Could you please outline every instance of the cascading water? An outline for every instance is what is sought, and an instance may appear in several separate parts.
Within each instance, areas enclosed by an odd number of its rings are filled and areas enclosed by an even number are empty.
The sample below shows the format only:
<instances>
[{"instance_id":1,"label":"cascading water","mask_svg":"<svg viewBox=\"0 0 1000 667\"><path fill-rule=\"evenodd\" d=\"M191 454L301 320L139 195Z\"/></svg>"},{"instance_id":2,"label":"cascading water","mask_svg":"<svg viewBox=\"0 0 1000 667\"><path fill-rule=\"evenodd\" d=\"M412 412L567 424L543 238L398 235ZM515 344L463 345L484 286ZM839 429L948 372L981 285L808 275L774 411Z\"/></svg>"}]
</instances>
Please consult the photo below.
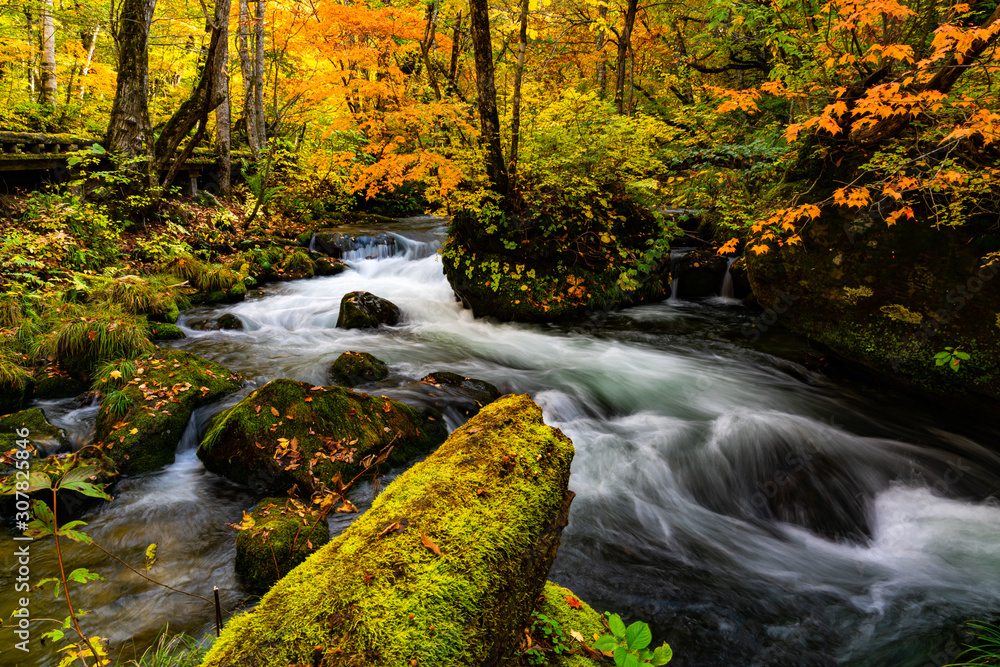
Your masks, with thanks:
<instances>
[{"instance_id":1,"label":"cascading water","mask_svg":"<svg viewBox=\"0 0 1000 667\"><path fill-rule=\"evenodd\" d=\"M735 297L732 274L730 273L730 269L737 259L735 256L728 259L726 270L720 290L720 297L730 299L734 299Z\"/></svg>"},{"instance_id":2,"label":"cascading water","mask_svg":"<svg viewBox=\"0 0 1000 667\"><path fill-rule=\"evenodd\" d=\"M988 500L1000 486L1000 458L985 448L998 434L968 418L956 427L940 412L823 378L800 365L751 347L738 331L754 314L736 309L669 302L600 315L572 325L528 326L477 321L455 301L435 251L444 237L441 221L421 218L391 227L397 253L390 258L350 260L350 269L337 276L273 286L265 295L224 309L244 321L245 331L193 331L175 344L261 381L281 377L326 384L328 365L345 350L367 351L388 362L392 375L376 391L405 398L399 385L442 369L493 382L506 392L529 392L543 407L547 421L570 435L576 447L570 485L577 495L551 577L596 606L650 622L657 638L671 641L678 665L942 665L960 650L951 640L955 626L967 619L995 616L1000 592L1000 505ZM97 540L135 561L149 542L160 542L161 581L204 592L219 584L227 609L238 605L244 594L232 574L233 532L222 524L235 521L255 502L246 492L204 471L192 452L199 426L221 405L197 414L174 465L149 475L121 482L115 501L88 518ZM145 586L112 567L108 582L95 583L88 628L119 640L136 633L146 640L167 620L173 630L205 631L213 617L201 604ZM371 331L335 329L342 294L361 288L397 303L405 316L399 326ZM75 552L85 566L108 571L105 560ZM373 490L359 488L356 503L365 508ZM39 568L51 566L51 556L40 550Z\"/></svg>"}]
</instances>

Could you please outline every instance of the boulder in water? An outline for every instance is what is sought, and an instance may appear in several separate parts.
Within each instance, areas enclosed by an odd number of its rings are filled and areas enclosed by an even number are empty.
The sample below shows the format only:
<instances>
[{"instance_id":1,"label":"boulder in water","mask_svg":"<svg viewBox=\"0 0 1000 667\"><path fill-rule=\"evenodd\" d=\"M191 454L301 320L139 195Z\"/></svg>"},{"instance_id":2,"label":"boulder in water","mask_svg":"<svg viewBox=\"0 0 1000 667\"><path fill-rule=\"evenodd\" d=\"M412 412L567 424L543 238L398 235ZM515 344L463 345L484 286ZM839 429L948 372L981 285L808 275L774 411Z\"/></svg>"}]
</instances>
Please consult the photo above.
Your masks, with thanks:
<instances>
[{"instance_id":1,"label":"boulder in water","mask_svg":"<svg viewBox=\"0 0 1000 667\"><path fill-rule=\"evenodd\" d=\"M17 440L25 439L17 435L18 430L29 432L27 438L30 442L42 456L70 449L70 443L64 431L48 422L42 410L35 407L0 417L0 451L7 451L17 448Z\"/></svg>"},{"instance_id":2,"label":"boulder in water","mask_svg":"<svg viewBox=\"0 0 1000 667\"><path fill-rule=\"evenodd\" d=\"M320 276L328 276L337 275L347 269L347 265L343 261L329 257L317 256L313 259L315 270L315 275Z\"/></svg>"},{"instance_id":3,"label":"boulder in water","mask_svg":"<svg viewBox=\"0 0 1000 667\"><path fill-rule=\"evenodd\" d=\"M385 379L388 375L388 369L385 363L372 355L364 352L347 351L339 356L330 367L330 377L336 384L347 387L352 387Z\"/></svg>"},{"instance_id":4,"label":"boulder in water","mask_svg":"<svg viewBox=\"0 0 1000 667\"><path fill-rule=\"evenodd\" d=\"M449 403L456 406L464 415L470 417L478 413L481 408L499 398L501 394L495 386L488 382L463 376L455 373L444 371L439 371L426 375L420 382L429 385L435 389L444 393L450 399Z\"/></svg>"},{"instance_id":5,"label":"boulder in water","mask_svg":"<svg viewBox=\"0 0 1000 667\"><path fill-rule=\"evenodd\" d=\"M446 438L444 427L438 422L428 421L415 409L396 401L355 392L343 387L317 387L287 379L278 379L268 383L235 406L216 417L199 447L198 454L208 469L234 481L267 492L285 492L294 484L306 495L323 484L333 487L336 476L348 481L365 468L364 459L389 452L386 465L403 463L431 449Z\"/></svg>"},{"instance_id":6,"label":"boulder in water","mask_svg":"<svg viewBox=\"0 0 1000 667\"><path fill-rule=\"evenodd\" d=\"M389 257L395 254L396 248L395 237L386 233L356 235L330 230L320 230L315 234L313 246L316 250L336 259L359 259Z\"/></svg>"},{"instance_id":7,"label":"boulder in water","mask_svg":"<svg viewBox=\"0 0 1000 667\"><path fill-rule=\"evenodd\" d=\"M245 584L252 590L261 592L266 590L310 555L329 541L330 535L326 519L314 508L288 497L280 498L273 497L262 499L249 515L254 525L241 530L236 540L235 570Z\"/></svg>"},{"instance_id":8,"label":"boulder in water","mask_svg":"<svg viewBox=\"0 0 1000 667\"><path fill-rule=\"evenodd\" d=\"M511 395L489 405L430 456L398 477L377 497L371 509L345 531L277 583L251 612L232 618L202 663L204 667L304 664L348 664L375 667L406 665L517 665L519 646L557 550L573 494L567 488L574 446L560 431L543 424L541 409L526 396Z\"/></svg>"},{"instance_id":9,"label":"boulder in water","mask_svg":"<svg viewBox=\"0 0 1000 667\"><path fill-rule=\"evenodd\" d=\"M347 294L342 298L338 320L336 327L348 329L357 328L375 328L382 324L392 326L398 323L400 318L400 310L396 305L387 300L365 291L355 291Z\"/></svg>"},{"instance_id":10,"label":"boulder in water","mask_svg":"<svg viewBox=\"0 0 1000 667\"><path fill-rule=\"evenodd\" d=\"M137 474L158 468L174 461L176 448L186 428L193 410L240 389L241 380L238 375L219 365L186 352L175 350L160 350L134 361L137 372L120 391L110 392L104 396L98 416L95 438L123 474Z\"/></svg>"},{"instance_id":11,"label":"boulder in water","mask_svg":"<svg viewBox=\"0 0 1000 667\"><path fill-rule=\"evenodd\" d=\"M239 331L244 329L243 322L235 315L231 313L226 313L217 318L216 323L219 330L232 330Z\"/></svg>"}]
</instances>

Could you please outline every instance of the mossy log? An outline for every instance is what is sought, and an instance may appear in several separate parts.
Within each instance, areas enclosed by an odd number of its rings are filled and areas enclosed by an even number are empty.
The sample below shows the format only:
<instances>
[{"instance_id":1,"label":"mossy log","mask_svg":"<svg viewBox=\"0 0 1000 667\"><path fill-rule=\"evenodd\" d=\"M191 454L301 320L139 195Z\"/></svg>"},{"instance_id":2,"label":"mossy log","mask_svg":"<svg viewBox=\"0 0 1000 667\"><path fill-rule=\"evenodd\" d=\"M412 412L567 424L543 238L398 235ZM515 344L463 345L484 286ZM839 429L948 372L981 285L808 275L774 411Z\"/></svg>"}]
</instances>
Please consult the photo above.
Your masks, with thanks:
<instances>
[{"instance_id":1,"label":"mossy log","mask_svg":"<svg viewBox=\"0 0 1000 667\"><path fill-rule=\"evenodd\" d=\"M219 365L183 351L159 350L153 354L137 359L134 364L143 371L131 379L122 391L130 401L125 415L113 414L111 403L105 395L98 416L95 439L115 463L122 474L137 474L158 468L174 461L176 449L193 411L239 389L241 382L239 376Z\"/></svg>"},{"instance_id":2,"label":"mossy log","mask_svg":"<svg viewBox=\"0 0 1000 667\"><path fill-rule=\"evenodd\" d=\"M390 465L406 462L438 445L446 436L442 423L428 420L415 409L397 401L355 392L343 387L317 387L287 379L277 379L270 382L216 418L199 447L198 454L208 469L232 480L271 493L284 493L295 483L303 493L311 493L320 483L330 485L338 473L345 482L363 470L362 461L369 455L377 456L391 446L386 463Z\"/></svg>"},{"instance_id":3,"label":"mossy log","mask_svg":"<svg viewBox=\"0 0 1000 667\"><path fill-rule=\"evenodd\" d=\"M233 618L202 664L206 667L306 664L327 666L502 666L518 664L518 646L555 555L573 494L567 489L574 446L559 430L544 425L540 408L526 396L510 395L487 406L430 456L393 481L376 500L372 508L343 533L276 584L252 612Z\"/></svg>"}]
</instances>

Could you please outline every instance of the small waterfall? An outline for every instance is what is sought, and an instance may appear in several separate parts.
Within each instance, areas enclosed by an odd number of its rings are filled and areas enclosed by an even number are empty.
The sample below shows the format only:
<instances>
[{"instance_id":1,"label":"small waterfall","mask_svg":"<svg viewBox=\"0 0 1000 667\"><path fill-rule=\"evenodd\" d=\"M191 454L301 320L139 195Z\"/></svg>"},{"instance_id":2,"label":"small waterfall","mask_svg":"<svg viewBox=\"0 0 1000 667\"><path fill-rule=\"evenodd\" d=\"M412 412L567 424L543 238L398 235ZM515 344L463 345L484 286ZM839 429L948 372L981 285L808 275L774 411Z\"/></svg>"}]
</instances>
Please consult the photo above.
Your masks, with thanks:
<instances>
[{"instance_id":1,"label":"small waterfall","mask_svg":"<svg viewBox=\"0 0 1000 667\"><path fill-rule=\"evenodd\" d=\"M676 301L679 284L679 277L677 273L680 263L683 259L693 248L679 248L670 250L669 269L671 279L670 284L670 294L669 301Z\"/></svg>"},{"instance_id":2,"label":"small waterfall","mask_svg":"<svg viewBox=\"0 0 1000 667\"><path fill-rule=\"evenodd\" d=\"M310 253L317 252L316 245L316 237L315 233L311 236L309 244L308 249Z\"/></svg>"},{"instance_id":3,"label":"small waterfall","mask_svg":"<svg viewBox=\"0 0 1000 667\"><path fill-rule=\"evenodd\" d=\"M735 256L728 259L726 271L724 275L722 285L720 291L720 296L724 298L728 298L732 299L735 298L732 275L730 271L731 268L737 259Z\"/></svg>"}]
</instances>

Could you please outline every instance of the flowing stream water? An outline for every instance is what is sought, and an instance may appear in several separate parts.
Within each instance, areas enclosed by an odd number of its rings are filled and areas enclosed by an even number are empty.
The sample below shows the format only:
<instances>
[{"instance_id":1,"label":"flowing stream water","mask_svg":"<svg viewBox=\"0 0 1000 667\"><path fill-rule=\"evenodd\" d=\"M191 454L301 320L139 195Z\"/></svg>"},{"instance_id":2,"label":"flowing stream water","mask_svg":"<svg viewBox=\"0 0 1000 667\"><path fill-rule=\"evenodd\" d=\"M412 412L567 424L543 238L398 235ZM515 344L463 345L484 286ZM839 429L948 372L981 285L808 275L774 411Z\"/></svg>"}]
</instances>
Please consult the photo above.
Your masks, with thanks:
<instances>
[{"instance_id":1,"label":"flowing stream water","mask_svg":"<svg viewBox=\"0 0 1000 667\"><path fill-rule=\"evenodd\" d=\"M678 665L944 665L959 651L957 628L967 619L1000 617L1000 461L994 413L948 406L812 371L816 357L805 341L773 330L754 345L739 333L761 316L726 299L693 304L674 301L600 314L571 325L528 326L476 320L455 301L436 252L446 233L441 219L417 218L378 228L395 236L395 254L358 252L341 275L275 285L237 305L188 311L179 323L190 337L174 344L253 378L246 391L195 413L173 466L117 484L115 501L86 515L94 539L131 563L140 562L147 543L157 542L159 561L150 576L208 597L218 585L227 611L253 602L233 574L234 530L226 528L257 500L250 493L204 470L195 454L197 439L212 416L270 378L285 377L323 385L330 363L345 350L367 351L389 363L392 375L372 391L412 401L402 384L442 369L495 383L503 392L530 393L543 408L547 422L562 429L577 447L569 486L577 494L551 577L596 607L650 622L656 641L670 640ZM67 560L101 572L107 579L75 589L79 606L94 610L83 621L86 628L119 644L134 636L145 646L164 624L199 635L212 629L213 611L206 603L152 586L91 548L73 547ZM335 329L341 296L359 288L394 301L404 314L400 326L369 331ZM62 402L42 405L54 420L81 441L92 426L94 408ZM225 312L235 313L246 326L244 331L200 331L191 326ZM54 552L45 541L32 544L32 572L54 573ZM58 601L34 593L32 616L64 617ZM51 664L52 654L36 650L27 659L4 649L0 664ZM7 561L0 610L6 619L13 607L13 565ZM371 485L356 489L353 498L362 510L371 505ZM332 529L341 531L354 517L336 516ZM2 554L13 552L10 535L0 537Z\"/></svg>"}]
</instances>

